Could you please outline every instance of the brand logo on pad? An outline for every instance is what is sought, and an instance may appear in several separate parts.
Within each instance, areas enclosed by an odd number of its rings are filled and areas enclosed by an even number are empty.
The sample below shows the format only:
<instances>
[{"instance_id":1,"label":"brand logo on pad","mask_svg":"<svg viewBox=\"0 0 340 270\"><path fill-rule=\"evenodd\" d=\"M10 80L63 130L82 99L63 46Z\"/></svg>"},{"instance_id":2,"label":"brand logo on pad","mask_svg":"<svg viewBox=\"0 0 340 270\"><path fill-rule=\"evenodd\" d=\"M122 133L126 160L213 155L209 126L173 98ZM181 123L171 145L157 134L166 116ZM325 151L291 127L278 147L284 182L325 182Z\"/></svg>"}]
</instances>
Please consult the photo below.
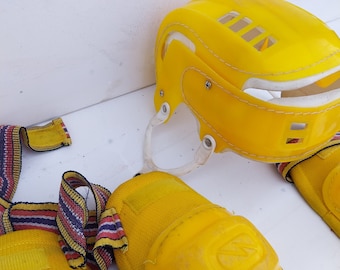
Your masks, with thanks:
<instances>
[{"instance_id":1,"label":"brand logo on pad","mask_svg":"<svg viewBox=\"0 0 340 270\"><path fill-rule=\"evenodd\" d=\"M238 267L245 266L257 259L253 257L259 255L259 247L249 235L241 234L234 238L224 245L220 247L217 251L217 260L223 268L231 268L235 269Z\"/></svg>"}]
</instances>

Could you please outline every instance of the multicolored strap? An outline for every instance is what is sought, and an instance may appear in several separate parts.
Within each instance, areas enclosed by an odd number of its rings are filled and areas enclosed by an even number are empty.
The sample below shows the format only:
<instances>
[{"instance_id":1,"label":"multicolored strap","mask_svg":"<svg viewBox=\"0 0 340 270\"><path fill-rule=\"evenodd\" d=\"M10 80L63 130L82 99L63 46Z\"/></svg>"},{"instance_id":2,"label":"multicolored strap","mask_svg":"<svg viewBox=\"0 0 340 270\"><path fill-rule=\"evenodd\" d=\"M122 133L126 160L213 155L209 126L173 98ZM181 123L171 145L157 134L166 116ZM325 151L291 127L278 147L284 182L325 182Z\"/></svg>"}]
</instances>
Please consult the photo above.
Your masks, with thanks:
<instances>
[{"instance_id":1,"label":"multicolored strap","mask_svg":"<svg viewBox=\"0 0 340 270\"><path fill-rule=\"evenodd\" d=\"M9 126L0 126L0 197L8 200L12 199L16 189L21 169L21 150L20 131L21 127Z\"/></svg>"},{"instance_id":2,"label":"multicolored strap","mask_svg":"<svg viewBox=\"0 0 340 270\"><path fill-rule=\"evenodd\" d=\"M82 268L86 263L90 263L94 268L97 262L99 269L107 269L113 262L113 255L112 248L120 248L125 249L127 246L127 240L118 215L114 209L110 209L109 216L107 211L103 214L107 200L111 194L108 190L98 185L89 183L81 174L73 171L69 171L64 173L60 191L58 210L56 221L60 232L60 243L68 261L72 268ZM84 197L74 190L79 187L86 187L90 190L94 197L96 207L95 216L89 214ZM108 241L111 244L107 245Z\"/></svg>"},{"instance_id":3,"label":"multicolored strap","mask_svg":"<svg viewBox=\"0 0 340 270\"><path fill-rule=\"evenodd\" d=\"M127 251L128 247L128 242L122 225L119 216L114 208L111 208L106 210L102 213L96 238L94 249L94 253L95 261L100 265L104 265L109 266L112 262L112 255L113 249L119 249L123 251L123 253Z\"/></svg>"},{"instance_id":4,"label":"multicolored strap","mask_svg":"<svg viewBox=\"0 0 340 270\"><path fill-rule=\"evenodd\" d=\"M44 126L28 128L8 125L0 125L0 197L6 200L11 200L16 190L18 184L21 168L21 152L22 146L21 141L23 140L26 146L36 151L45 151L57 149L63 146L67 146L71 144L71 139L67 130L61 118L58 118Z\"/></svg>"},{"instance_id":5,"label":"multicolored strap","mask_svg":"<svg viewBox=\"0 0 340 270\"><path fill-rule=\"evenodd\" d=\"M59 242L71 267L82 269L107 269L113 260L113 248L120 248L124 250L127 248L127 240L118 215L113 208L104 211L107 200L110 195L109 191L99 185L91 184L79 173L72 171L65 172L62 178L58 203L12 203L11 200L15 192L18 183L21 167L21 140L29 147L36 151L47 151L71 144L71 140L66 128L60 117L43 127L36 127L28 129L14 126L0 126L0 235L17 230L36 229L52 232L60 235ZM88 210L87 203L83 196L75 189L86 186L93 195L96 209L92 211Z\"/></svg>"},{"instance_id":6,"label":"multicolored strap","mask_svg":"<svg viewBox=\"0 0 340 270\"><path fill-rule=\"evenodd\" d=\"M325 147L321 149L317 152L310 156L304 159L290 162L277 163L275 164L278 171L286 181L292 183L294 182L292 178L290 177L290 173L291 169L298 165L300 163L312 157L313 156L326 148L336 145L340 144L340 132L337 132L332 139Z\"/></svg>"}]
</instances>

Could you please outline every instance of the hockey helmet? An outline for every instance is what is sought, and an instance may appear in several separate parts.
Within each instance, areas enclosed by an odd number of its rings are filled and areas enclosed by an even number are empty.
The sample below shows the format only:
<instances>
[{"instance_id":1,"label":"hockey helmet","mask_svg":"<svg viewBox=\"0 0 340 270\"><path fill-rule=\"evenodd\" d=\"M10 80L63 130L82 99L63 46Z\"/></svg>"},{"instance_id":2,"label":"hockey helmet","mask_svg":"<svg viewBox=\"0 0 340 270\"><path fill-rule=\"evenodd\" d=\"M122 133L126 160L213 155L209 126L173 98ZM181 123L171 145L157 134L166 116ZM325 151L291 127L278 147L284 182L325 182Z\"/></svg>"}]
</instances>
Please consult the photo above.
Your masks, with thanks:
<instances>
[{"instance_id":1,"label":"hockey helmet","mask_svg":"<svg viewBox=\"0 0 340 270\"><path fill-rule=\"evenodd\" d=\"M340 128L340 39L325 23L306 11L288 2L279 0L192 0L188 4L169 13L160 26L155 49L156 71L156 87L154 99L155 107L158 113L150 123L146 138L146 156L150 158L150 137L152 127L169 120L179 104L184 103L189 107L199 122L199 132L205 154L204 161L213 152L221 152L231 150L245 157L264 162L285 162L303 158L323 147ZM149 160L149 167L154 166L153 162Z\"/></svg>"}]
</instances>

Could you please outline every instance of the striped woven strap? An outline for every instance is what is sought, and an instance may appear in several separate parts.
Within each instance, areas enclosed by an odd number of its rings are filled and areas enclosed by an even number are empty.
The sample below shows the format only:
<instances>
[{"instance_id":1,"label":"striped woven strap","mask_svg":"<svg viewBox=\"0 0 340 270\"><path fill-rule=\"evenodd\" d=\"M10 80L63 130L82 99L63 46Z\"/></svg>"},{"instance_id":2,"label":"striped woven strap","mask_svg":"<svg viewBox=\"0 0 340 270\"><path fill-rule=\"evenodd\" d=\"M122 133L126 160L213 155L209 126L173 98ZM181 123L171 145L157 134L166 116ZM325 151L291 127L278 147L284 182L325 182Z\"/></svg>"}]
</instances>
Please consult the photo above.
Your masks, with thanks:
<instances>
[{"instance_id":1,"label":"striped woven strap","mask_svg":"<svg viewBox=\"0 0 340 270\"><path fill-rule=\"evenodd\" d=\"M289 162L277 163L275 164L278 171L286 181L292 183L294 182L290 175L290 171L296 166L302 162L312 157L321 151L327 148L331 147L335 145L339 145L340 143L340 132L339 132L335 134L331 141L326 144L326 146L315 153L304 159L300 160L293 161Z\"/></svg>"},{"instance_id":2,"label":"striped woven strap","mask_svg":"<svg viewBox=\"0 0 340 270\"><path fill-rule=\"evenodd\" d=\"M14 126L0 126L0 229L0 235L14 231L28 229L37 229L52 232L60 235L60 245L72 268L93 269L107 269L113 260L113 248L127 249L127 240L119 218L114 209L104 210L106 202L110 194L108 190L98 185L89 183L80 173L70 171L63 174L60 191L59 203L12 203L11 200L15 192L19 178L21 166L21 140L30 148L36 151L43 151L56 149L62 146L71 144L71 140L66 128L60 117L43 127L36 127L28 129ZM86 200L76 189L85 186L93 195L95 203L95 210L88 210Z\"/></svg>"},{"instance_id":3,"label":"striped woven strap","mask_svg":"<svg viewBox=\"0 0 340 270\"><path fill-rule=\"evenodd\" d=\"M11 126L0 126L0 197L6 200L11 200L15 192L18 182L21 169L21 152L20 131L21 127Z\"/></svg>"},{"instance_id":4,"label":"striped woven strap","mask_svg":"<svg viewBox=\"0 0 340 270\"><path fill-rule=\"evenodd\" d=\"M91 269L97 268L102 269L107 269L112 263L114 259L113 254L113 248L127 249L127 240L118 215L115 211L115 209L111 209L104 211L106 203L111 193L106 189L98 185L89 183L80 173L69 171L64 173L60 190L58 210L56 221L60 232L60 243L68 261L72 268L83 268L85 264L92 265ZM87 203L83 196L74 189L80 187L87 187L93 195L95 203L96 215L91 217L87 208ZM86 232L86 226L89 226Z\"/></svg>"},{"instance_id":5,"label":"striped woven strap","mask_svg":"<svg viewBox=\"0 0 340 270\"><path fill-rule=\"evenodd\" d=\"M112 255L113 249L119 249L126 253L128 246L128 241L121 223L119 216L114 208L112 208L104 211L102 214L96 238L96 242L94 248L94 256L97 263L101 266L103 265L108 266L112 263Z\"/></svg>"},{"instance_id":6,"label":"striped woven strap","mask_svg":"<svg viewBox=\"0 0 340 270\"><path fill-rule=\"evenodd\" d=\"M25 228L34 227L39 224L49 230L56 232L57 228L51 224L51 211L55 213L57 208L52 204L42 204L10 203L17 188L21 169L22 147L22 140L26 146L35 151L44 151L57 149L63 146L67 146L71 144L71 139L67 130L61 118L58 118L43 126L27 128L8 125L0 125L0 219L0 235L15 230L19 230L24 226Z\"/></svg>"},{"instance_id":7,"label":"striped woven strap","mask_svg":"<svg viewBox=\"0 0 340 270\"><path fill-rule=\"evenodd\" d=\"M69 171L64 173L61 184L59 203L11 203L4 200L1 201L1 220L0 233L3 234L14 231L29 229L37 229L52 232L60 235L59 239L59 243L71 267L75 269L82 269L88 267L91 269L107 269L112 263L114 259L113 254L113 248L119 248L126 251L127 245L127 239L118 215L114 209L108 209L104 211L105 205L110 194L108 190L98 185L89 183L80 173ZM86 187L92 192L95 202L96 210L89 211L86 205L87 203L85 199L76 189L80 187Z\"/></svg>"},{"instance_id":8,"label":"striped woven strap","mask_svg":"<svg viewBox=\"0 0 340 270\"><path fill-rule=\"evenodd\" d=\"M57 118L45 126L28 128L6 125L1 125L0 128L0 197L6 200L11 200L16 190L18 184L21 168L21 152L22 150L21 137L26 146L35 151L42 151L53 150L61 147L71 145L71 140L69 134L61 118Z\"/></svg>"}]
</instances>

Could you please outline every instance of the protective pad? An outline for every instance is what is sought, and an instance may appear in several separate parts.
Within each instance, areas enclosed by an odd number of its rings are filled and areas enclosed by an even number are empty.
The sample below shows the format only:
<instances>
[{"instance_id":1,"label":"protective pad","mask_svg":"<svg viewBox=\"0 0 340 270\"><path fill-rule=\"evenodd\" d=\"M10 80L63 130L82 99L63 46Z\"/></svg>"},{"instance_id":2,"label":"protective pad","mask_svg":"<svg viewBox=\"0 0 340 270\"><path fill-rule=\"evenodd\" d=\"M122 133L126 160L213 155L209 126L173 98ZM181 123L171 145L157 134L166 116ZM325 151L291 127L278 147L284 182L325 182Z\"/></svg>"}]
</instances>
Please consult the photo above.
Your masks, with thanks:
<instances>
[{"instance_id":1,"label":"protective pad","mask_svg":"<svg viewBox=\"0 0 340 270\"><path fill-rule=\"evenodd\" d=\"M340 238L340 156L340 140L337 139L330 142L325 148L306 159L285 164L285 168L281 172L285 178L294 182L298 190L307 202L322 218L335 233Z\"/></svg>"},{"instance_id":2,"label":"protective pad","mask_svg":"<svg viewBox=\"0 0 340 270\"><path fill-rule=\"evenodd\" d=\"M17 270L69 270L70 268L58 243L58 237L55 233L39 230L23 230L9 233L0 237L0 269Z\"/></svg>"},{"instance_id":3,"label":"protective pad","mask_svg":"<svg viewBox=\"0 0 340 270\"><path fill-rule=\"evenodd\" d=\"M122 224L129 240L128 251L115 250L115 258L119 269L130 270L136 270L143 269L147 270L160 269L164 270L183 269L189 269L193 270L200 269L210 270L229 269L280 269L277 256L272 248L260 233L249 221L242 217L233 215L221 207L212 203L196 192L175 176L161 172L152 172L137 176L123 184L115 190L109 199L106 207L114 207L120 216Z\"/></svg>"}]
</instances>

